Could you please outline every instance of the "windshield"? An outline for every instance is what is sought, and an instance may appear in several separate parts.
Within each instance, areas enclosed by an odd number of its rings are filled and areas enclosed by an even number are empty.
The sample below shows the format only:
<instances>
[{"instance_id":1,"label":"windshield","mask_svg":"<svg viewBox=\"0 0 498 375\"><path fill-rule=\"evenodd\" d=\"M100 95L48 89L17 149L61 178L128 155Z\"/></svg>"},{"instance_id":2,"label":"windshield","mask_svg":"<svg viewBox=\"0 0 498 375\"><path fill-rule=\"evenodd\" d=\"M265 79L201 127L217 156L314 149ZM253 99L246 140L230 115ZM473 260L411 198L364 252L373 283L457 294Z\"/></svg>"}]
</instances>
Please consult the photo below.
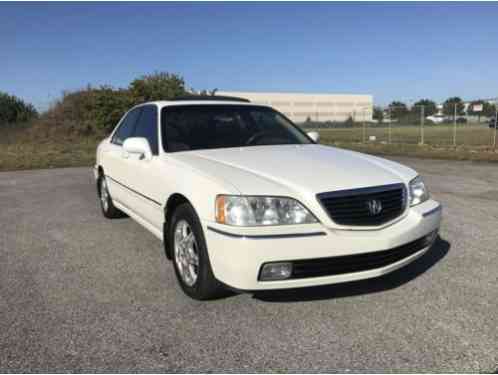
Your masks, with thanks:
<instances>
[{"instance_id":1,"label":"windshield","mask_svg":"<svg viewBox=\"0 0 498 375\"><path fill-rule=\"evenodd\" d=\"M174 152L192 150L255 146L260 145L305 144L313 143L304 133L282 115L276 111L268 107L241 105L181 105L162 108L161 124L162 128L162 141L165 151Z\"/></svg>"}]
</instances>

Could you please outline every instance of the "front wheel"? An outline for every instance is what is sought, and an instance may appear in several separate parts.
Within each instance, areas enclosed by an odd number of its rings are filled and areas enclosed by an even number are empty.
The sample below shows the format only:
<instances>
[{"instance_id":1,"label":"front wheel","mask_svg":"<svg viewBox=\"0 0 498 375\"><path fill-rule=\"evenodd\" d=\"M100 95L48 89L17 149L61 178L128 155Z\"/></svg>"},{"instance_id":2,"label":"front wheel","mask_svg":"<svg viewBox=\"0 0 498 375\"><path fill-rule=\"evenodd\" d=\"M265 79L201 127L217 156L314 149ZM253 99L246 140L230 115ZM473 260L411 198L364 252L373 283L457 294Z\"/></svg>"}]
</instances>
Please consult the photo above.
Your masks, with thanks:
<instances>
[{"instance_id":1,"label":"front wheel","mask_svg":"<svg viewBox=\"0 0 498 375\"><path fill-rule=\"evenodd\" d=\"M113 203L108 187L106 179L104 175L100 175L98 182L98 190L100 203L103 215L107 218L118 218L124 216L123 212L116 208Z\"/></svg>"},{"instance_id":2,"label":"front wheel","mask_svg":"<svg viewBox=\"0 0 498 375\"><path fill-rule=\"evenodd\" d=\"M202 300L213 299L224 295L224 289L222 285L213 275L209 259L201 225L196 213L191 205L187 203L180 206L176 209L172 217L169 227L169 232L167 238L173 257L173 263L176 276L181 287L184 292L193 299Z\"/></svg>"}]
</instances>

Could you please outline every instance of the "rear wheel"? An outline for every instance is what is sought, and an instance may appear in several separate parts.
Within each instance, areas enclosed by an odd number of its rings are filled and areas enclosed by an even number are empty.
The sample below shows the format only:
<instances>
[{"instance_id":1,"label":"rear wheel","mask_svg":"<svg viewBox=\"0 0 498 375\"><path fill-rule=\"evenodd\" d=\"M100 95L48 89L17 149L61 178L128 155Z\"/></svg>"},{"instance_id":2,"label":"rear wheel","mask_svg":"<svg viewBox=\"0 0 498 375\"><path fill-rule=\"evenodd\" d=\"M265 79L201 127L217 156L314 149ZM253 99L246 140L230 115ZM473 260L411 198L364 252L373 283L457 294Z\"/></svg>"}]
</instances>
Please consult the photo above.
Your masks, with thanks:
<instances>
[{"instance_id":1,"label":"rear wheel","mask_svg":"<svg viewBox=\"0 0 498 375\"><path fill-rule=\"evenodd\" d=\"M116 208L113 203L112 199L110 195L106 179L104 175L100 175L98 182L98 190L100 203L103 214L106 218L111 218L109 219L116 218L124 216L123 212Z\"/></svg>"},{"instance_id":2,"label":"rear wheel","mask_svg":"<svg viewBox=\"0 0 498 375\"><path fill-rule=\"evenodd\" d=\"M175 270L175 274L182 289L189 297L199 300L213 299L223 295L225 291L222 285L213 275L210 263L206 245L201 225L196 213L190 204L184 203L175 210L170 223L167 239L172 253L173 263Z\"/></svg>"}]
</instances>

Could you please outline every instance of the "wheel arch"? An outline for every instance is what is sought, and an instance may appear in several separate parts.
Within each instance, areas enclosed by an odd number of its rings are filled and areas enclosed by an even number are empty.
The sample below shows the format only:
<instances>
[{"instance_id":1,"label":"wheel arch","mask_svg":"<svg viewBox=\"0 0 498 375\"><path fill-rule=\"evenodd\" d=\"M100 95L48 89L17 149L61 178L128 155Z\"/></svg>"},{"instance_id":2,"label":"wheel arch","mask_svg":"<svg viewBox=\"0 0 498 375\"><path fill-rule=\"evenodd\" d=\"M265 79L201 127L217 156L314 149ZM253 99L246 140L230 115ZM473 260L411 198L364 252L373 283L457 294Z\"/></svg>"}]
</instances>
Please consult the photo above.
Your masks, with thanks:
<instances>
[{"instance_id":1,"label":"wheel arch","mask_svg":"<svg viewBox=\"0 0 498 375\"><path fill-rule=\"evenodd\" d=\"M100 164L97 168L98 177L96 181L97 191L100 198L101 192L100 180L104 175L104 171L102 166Z\"/></svg>"},{"instance_id":2,"label":"wheel arch","mask_svg":"<svg viewBox=\"0 0 498 375\"><path fill-rule=\"evenodd\" d=\"M176 208L182 204L187 203L193 206L188 198L182 194L178 193L172 193L168 199L164 207L164 212L163 235L163 240L164 248L167 259L172 260L172 253L168 243L167 236L168 231L170 222L173 214Z\"/></svg>"}]
</instances>

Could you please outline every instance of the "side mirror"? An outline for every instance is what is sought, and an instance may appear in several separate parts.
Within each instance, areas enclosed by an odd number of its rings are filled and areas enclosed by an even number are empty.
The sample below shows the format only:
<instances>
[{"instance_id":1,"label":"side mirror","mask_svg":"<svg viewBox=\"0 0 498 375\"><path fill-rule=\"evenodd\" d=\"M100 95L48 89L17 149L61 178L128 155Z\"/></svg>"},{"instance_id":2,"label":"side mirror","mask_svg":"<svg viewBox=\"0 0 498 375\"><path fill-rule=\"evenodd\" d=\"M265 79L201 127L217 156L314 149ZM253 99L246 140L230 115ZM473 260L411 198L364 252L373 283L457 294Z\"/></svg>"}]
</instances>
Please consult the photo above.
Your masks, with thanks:
<instances>
[{"instance_id":1,"label":"side mirror","mask_svg":"<svg viewBox=\"0 0 498 375\"><path fill-rule=\"evenodd\" d=\"M318 132L314 131L310 132L307 132L307 135L316 143L318 143L320 138L320 136Z\"/></svg>"},{"instance_id":2,"label":"side mirror","mask_svg":"<svg viewBox=\"0 0 498 375\"><path fill-rule=\"evenodd\" d=\"M147 139L140 137L130 137L125 140L123 144L123 148L126 153L138 155L140 160L151 160L152 154L151 148Z\"/></svg>"}]
</instances>

